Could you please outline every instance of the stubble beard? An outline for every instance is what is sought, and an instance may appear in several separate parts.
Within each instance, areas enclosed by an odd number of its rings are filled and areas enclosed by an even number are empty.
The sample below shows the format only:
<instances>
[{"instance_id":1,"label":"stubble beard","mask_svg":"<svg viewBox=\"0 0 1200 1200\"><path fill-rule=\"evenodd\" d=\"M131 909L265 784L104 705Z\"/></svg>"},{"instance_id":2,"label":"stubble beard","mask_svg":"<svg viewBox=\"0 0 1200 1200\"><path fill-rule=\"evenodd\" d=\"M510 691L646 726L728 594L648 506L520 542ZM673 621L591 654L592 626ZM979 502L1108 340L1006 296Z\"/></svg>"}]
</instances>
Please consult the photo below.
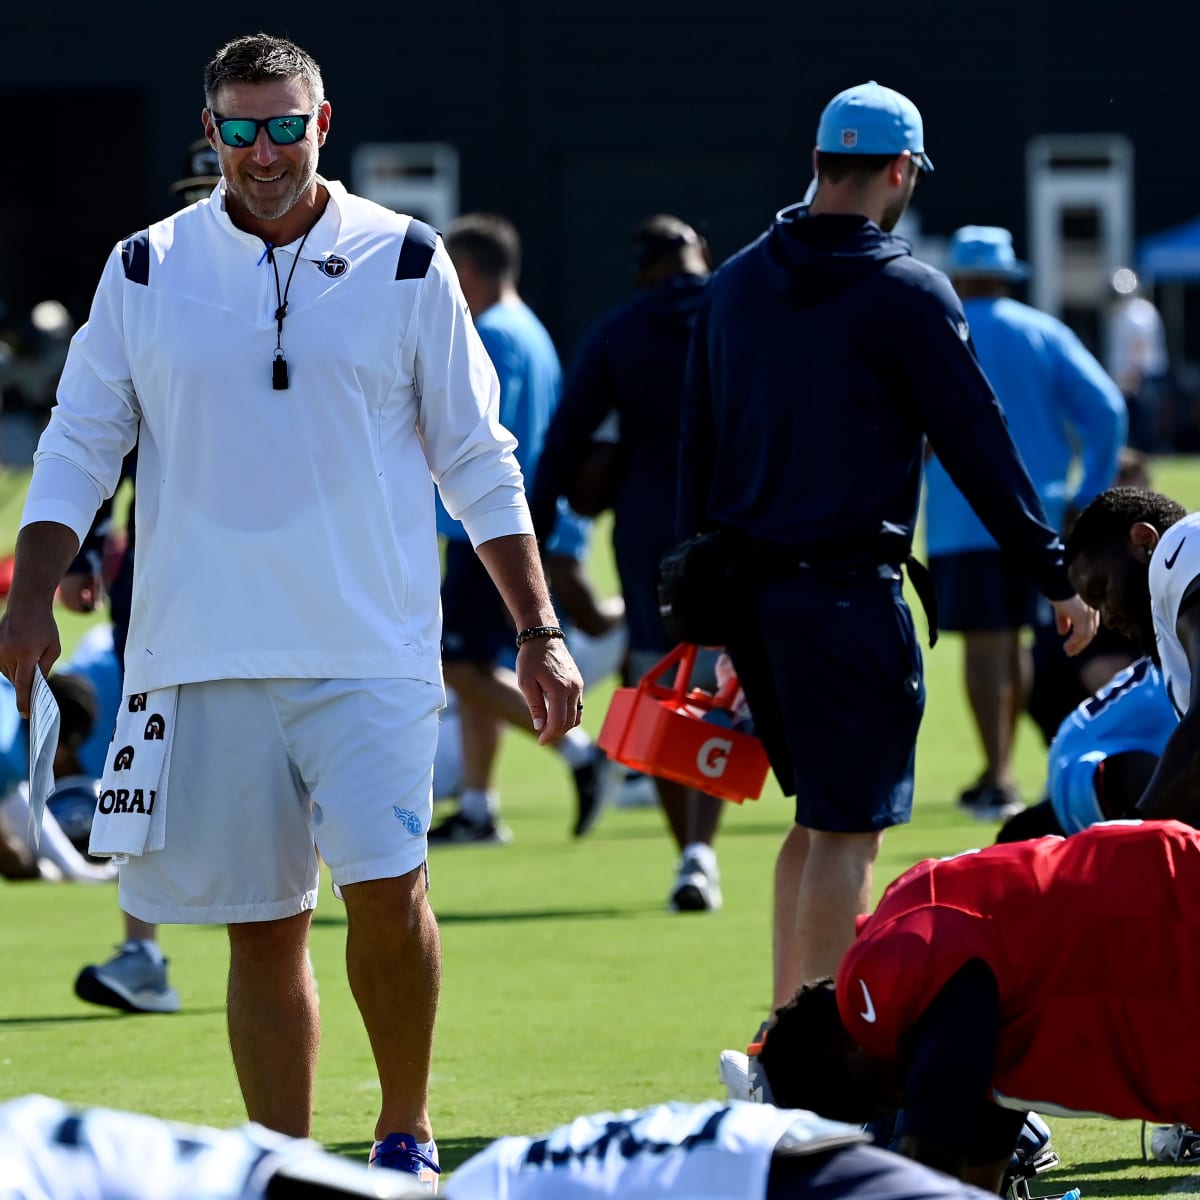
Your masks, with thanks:
<instances>
[{"instance_id":1,"label":"stubble beard","mask_svg":"<svg viewBox=\"0 0 1200 1200\"><path fill-rule=\"evenodd\" d=\"M282 195L272 201L258 195L250 188L243 188L240 177L236 186L230 188L236 199L255 219L263 221L272 221L280 219L293 209L310 188L316 174L316 162L309 161L304 168L302 174L293 178L292 186ZM226 187L230 187L227 179Z\"/></svg>"}]
</instances>

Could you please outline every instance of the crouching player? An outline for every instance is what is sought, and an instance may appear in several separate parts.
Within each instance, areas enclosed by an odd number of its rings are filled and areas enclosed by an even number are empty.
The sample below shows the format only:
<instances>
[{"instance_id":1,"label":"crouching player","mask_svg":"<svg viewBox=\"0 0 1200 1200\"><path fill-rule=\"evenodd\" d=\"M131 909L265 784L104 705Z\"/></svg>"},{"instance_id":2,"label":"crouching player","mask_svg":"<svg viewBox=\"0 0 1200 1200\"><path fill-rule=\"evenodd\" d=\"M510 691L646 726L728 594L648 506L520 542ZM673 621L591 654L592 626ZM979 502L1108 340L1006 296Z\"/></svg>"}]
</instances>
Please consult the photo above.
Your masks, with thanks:
<instances>
[{"instance_id":1,"label":"crouching player","mask_svg":"<svg viewBox=\"0 0 1200 1200\"><path fill-rule=\"evenodd\" d=\"M1200 1123L1200 1060L1178 1050L1190 1043L1195 1006L1200 1003L1200 961L1193 951L1200 932L1200 832L1176 822L1102 822L1065 839L1047 837L997 846L915 866L887 889L874 914L865 917L836 977L805 986L777 1015L756 1060L777 1105L809 1108L833 1119L867 1122L903 1106L906 1126L898 1148L919 1161L998 1191L1027 1111Z\"/></svg>"}]
</instances>

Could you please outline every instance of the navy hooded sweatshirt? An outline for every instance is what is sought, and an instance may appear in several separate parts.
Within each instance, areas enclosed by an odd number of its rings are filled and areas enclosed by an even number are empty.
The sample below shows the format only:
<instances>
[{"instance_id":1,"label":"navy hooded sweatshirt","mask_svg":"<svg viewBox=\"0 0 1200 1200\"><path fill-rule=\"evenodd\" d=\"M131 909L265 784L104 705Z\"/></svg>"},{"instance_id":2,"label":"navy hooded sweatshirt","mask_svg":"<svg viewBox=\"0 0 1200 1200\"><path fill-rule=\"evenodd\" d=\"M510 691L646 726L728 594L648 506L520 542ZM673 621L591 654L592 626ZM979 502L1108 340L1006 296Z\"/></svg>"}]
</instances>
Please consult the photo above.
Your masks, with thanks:
<instances>
[{"instance_id":1,"label":"navy hooded sweatshirt","mask_svg":"<svg viewBox=\"0 0 1200 1200\"><path fill-rule=\"evenodd\" d=\"M1008 431L1002 410L976 359L961 304L946 275L912 258L909 245L860 215L812 215L797 205L780 213L770 230L723 265L712 279L697 317L689 357L681 426L678 531L682 537L715 525L731 526L830 566L902 561L911 548L918 509L926 436L950 475L999 544L1022 561L1045 595L1058 601L1074 594L1062 567L1061 548Z\"/></svg>"}]
</instances>

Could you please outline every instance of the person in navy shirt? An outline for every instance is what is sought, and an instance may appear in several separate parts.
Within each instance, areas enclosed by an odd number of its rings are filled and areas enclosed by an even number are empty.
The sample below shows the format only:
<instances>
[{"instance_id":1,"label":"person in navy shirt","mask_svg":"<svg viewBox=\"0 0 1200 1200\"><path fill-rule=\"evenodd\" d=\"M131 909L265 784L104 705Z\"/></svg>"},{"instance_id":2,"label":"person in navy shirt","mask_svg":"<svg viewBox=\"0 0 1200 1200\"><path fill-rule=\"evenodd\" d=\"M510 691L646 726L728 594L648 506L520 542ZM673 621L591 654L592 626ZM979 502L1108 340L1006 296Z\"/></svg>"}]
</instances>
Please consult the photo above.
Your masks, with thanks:
<instances>
[{"instance_id":1,"label":"person in navy shirt","mask_svg":"<svg viewBox=\"0 0 1200 1200\"><path fill-rule=\"evenodd\" d=\"M821 115L814 158L818 184L812 203L784 209L768 231L716 271L700 307L691 347L681 424L679 534L722 528L738 567L737 611L730 616L727 646L781 789L796 798L795 822L778 856L775 881L775 1004L784 1004L801 982L834 972L871 897L872 870L885 828L910 819L916 739L925 697L921 654L899 571L910 560L927 437L992 534L1023 562L1055 607L1068 652L1078 652L1096 631L1097 615L1075 595L1063 569L1061 548L976 357L960 302L943 273L913 259L908 245L890 233L930 168L920 113L907 97L873 82L839 93Z\"/></svg>"},{"instance_id":2,"label":"person in navy shirt","mask_svg":"<svg viewBox=\"0 0 1200 1200\"><path fill-rule=\"evenodd\" d=\"M635 682L672 648L659 613L656 585L657 565L675 539L680 407L690 335L712 266L707 244L691 226L672 214L656 214L640 222L633 232L633 255L639 294L601 315L587 332L566 379L563 398L550 423L529 499L536 532L544 538L553 527L557 503L594 470L606 481L590 505L614 510L613 545L629 631L628 682ZM679 855L679 863L667 902L674 911L709 911L722 906L718 867L713 845L723 801L661 778L653 780ZM610 440L609 422L616 421L615 441Z\"/></svg>"}]
</instances>

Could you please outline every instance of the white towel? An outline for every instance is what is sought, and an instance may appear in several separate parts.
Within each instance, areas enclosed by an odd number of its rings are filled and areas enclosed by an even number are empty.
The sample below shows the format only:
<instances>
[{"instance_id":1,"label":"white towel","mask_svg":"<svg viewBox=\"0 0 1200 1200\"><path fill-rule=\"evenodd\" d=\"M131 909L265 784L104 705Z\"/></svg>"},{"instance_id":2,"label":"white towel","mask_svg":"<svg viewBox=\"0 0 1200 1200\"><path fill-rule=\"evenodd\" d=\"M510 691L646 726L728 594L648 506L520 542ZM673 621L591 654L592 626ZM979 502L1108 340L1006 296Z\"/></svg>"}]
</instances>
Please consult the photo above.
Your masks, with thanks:
<instances>
[{"instance_id":1,"label":"white towel","mask_svg":"<svg viewBox=\"0 0 1200 1200\"><path fill-rule=\"evenodd\" d=\"M135 856L163 848L165 837L165 816L170 762L178 698L178 686L123 697L107 756L89 846L91 854L101 856Z\"/></svg>"}]
</instances>

